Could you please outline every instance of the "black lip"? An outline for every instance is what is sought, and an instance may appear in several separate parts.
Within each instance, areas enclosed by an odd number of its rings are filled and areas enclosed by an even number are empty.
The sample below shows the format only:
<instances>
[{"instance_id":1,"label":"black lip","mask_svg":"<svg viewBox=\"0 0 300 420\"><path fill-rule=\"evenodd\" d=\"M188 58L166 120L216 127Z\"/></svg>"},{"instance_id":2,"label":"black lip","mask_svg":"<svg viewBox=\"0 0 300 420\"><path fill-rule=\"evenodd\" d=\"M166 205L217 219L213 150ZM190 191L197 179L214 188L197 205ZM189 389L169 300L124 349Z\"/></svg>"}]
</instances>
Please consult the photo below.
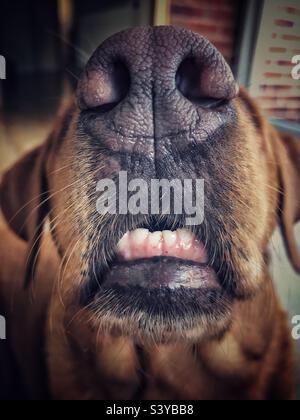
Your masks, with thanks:
<instances>
[{"instance_id":1,"label":"black lip","mask_svg":"<svg viewBox=\"0 0 300 420\"><path fill-rule=\"evenodd\" d=\"M217 280L216 274L212 268L204 264L168 257L152 257L154 258L136 260L128 262L118 262L112 265L110 269L104 275L102 283L104 287L112 287L116 285L126 287L134 287L139 286L146 289L155 289L165 287L171 289L185 288L192 289L222 289Z\"/></svg>"},{"instance_id":2,"label":"black lip","mask_svg":"<svg viewBox=\"0 0 300 420\"><path fill-rule=\"evenodd\" d=\"M134 335L136 340L143 340L147 337L158 342L165 342L182 337L190 331L201 331L201 334L217 337L227 330L230 320L233 297L218 281L215 271L209 266L175 258L156 257L150 259L121 263L116 261L103 276L100 282L94 283L94 289L85 288L81 296L81 304L91 312L92 319L106 331L113 331L117 334Z\"/></svg>"},{"instance_id":3,"label":"black lip","mask_svg":"<svg viewBox=\"0 0 300 420\"><path fill-rule=\"evenodd\" d=\"M220 318L228 314L233 298L221 285L213 268L206 265L176 258L162 257L154 257L154 258L122 263L117 261L102 275L101 281L94 282L92 289L90 283L82 290L81 299L81 304L90 308L94 313L109 314L113 306L113 315L122 318L129 316L136 311L140 311L145 314L158 316L162 319L166 319L170 316L177 320L188 317L198 317L204 315Z\"/></svg>"}]
</instances>

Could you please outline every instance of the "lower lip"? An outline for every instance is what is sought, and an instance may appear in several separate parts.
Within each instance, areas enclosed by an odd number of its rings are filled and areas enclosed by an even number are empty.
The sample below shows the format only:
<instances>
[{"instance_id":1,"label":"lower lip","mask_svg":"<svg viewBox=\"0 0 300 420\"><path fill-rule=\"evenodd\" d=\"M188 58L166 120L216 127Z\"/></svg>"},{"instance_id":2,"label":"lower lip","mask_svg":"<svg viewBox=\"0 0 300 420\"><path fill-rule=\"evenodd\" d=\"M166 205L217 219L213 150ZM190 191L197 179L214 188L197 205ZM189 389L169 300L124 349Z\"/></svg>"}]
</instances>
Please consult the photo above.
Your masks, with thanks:
<instances>
[{"instance_id":1,"label":"lower lip","mask_svg":"<svg viewBox=\"0 0 300 420\"><path fill-rule=\"evenodd\" d=\"M200 327L199 323L206 328L212 323L212 332L218 320L229 320L231 297L218 281L216 272L211 268L203 264L167 257L153 257L155 258L125 262L117 262L95 282L89 283L82 289L81 305L90 307L93 313L97 314L97 319L103 318L107 320L114 319L117 327L119 321L139 319L137 328L143 335L148 328L159 328L159 341L162 331L166 336L174 334L182 336L182 324L186 330ZM127 327L131 329L131 324Z\"/></svg>"},{"instance_id":2,"label":"lower lip","mask_svg":"<svg viewBox=\"0 0 300 420\"><path fill-rule=\"evenodd\" d=\"M175 258L155 257L154 258L128 262L118 263L112 266L110 270L104 275L102 285L105 287L111 287L115 285L119 286L128 287L136 286L147 289L167 288L172 289L184 288L191 289L209 289L220 290L221 288L214 270L208 266L188 261L180 260Z\"/></svg>"}]
</instances>

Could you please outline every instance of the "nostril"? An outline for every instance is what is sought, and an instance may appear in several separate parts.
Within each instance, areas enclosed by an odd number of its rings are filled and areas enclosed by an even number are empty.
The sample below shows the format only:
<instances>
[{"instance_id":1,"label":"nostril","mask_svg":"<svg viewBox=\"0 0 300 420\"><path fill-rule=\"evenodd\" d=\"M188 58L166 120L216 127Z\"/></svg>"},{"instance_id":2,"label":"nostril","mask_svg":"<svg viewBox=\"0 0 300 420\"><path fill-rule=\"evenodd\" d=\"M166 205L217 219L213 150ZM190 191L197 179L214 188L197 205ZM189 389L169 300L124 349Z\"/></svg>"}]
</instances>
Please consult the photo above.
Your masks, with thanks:
<instances>
[{"instance_id":1,"label":"nostril","mask_svg":"<svg viewBox=\"0 0 300 420\"><path fill-rule=\"evenodd\" d=\"M215 109L224 105L236 96L237 92L237 87L229 67L225 66L215 65L208 66L199 59L191 57L184 60L180 65L176 74L176 86L183 96L193 103L207 109Z\"/></svg>"},{"instance_id":2,"label":"nostril","mask_svg":"<svg viewBox=\"0 0 300 420\"><path fill-rule=\"evenodd\" d=\"M196 59L192 58L188 58L183 61L180 65L177 72L176 77L176 86L179 91L187 98L191 100L194 98L198 98L201 97L201 66L196 63Z\"/></svg>"},{"instance_id":3,"label":"nostril","mask_svg":"<svg viewBox=\"0 0 300 420\"><path fill-rule=\"evenodd\" d=\"M111 76L111 97L107 97L107 104L117 104L121 102L127 95L130 87L130 74L128 68L123 62L119 61L113 64L113 70Z\"/></svg>"},{"instance_id":4,"label":"nostril","mask_svg":"<svg viewBox=\"0 0 300 420\"><path fill-rule=\"evenodd\" d=\"M107 112L111 110L124 100L128 93L130 88L130 74L126 65L120 61L115 61L105 70L95 68L87 72L84 77L80 80L78 88L78 99L79 107L83 110L91 110L103 113Z\"/></svg>"}]
</instances>

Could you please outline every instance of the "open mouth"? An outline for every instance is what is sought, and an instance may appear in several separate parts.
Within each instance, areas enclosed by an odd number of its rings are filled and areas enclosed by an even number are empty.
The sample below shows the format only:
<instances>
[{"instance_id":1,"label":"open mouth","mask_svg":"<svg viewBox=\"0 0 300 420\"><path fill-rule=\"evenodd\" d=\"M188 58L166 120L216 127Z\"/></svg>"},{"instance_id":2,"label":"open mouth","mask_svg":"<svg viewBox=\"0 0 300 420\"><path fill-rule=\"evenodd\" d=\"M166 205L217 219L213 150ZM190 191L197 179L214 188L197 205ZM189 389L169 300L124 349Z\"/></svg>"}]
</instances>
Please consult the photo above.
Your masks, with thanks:
<instances>
[{"instance_id":1,"label":"open mouth","mask_svg":"<svg viewBox=\"0 0 300 420\"><path fill-rule=\"evenodd\" d=\"M152 290L157 289L167 288L172 290L181 288L196 289L220 289L214 270L208 266L208 256L203 243L201 243L191 231L184 229L179 229L175 231L162 231L151 232L146 229L137 229L133 231L127 232L119 242L117 247L116 258L111 267L104 277L103 282L104 287L112 287L116 286L127 287L141 287Z\"/></svg>"},{"instance_id":2,"label":"open mouth","mask_svg":"<svg viewBox=\"0 0 300 420\"><path fill-rule=\"evenodd\" d=\"M120 330L122 334L135 334L138 330L142 337L149 336L159 337L158 341L164 341L171 337L192 336L194 331L200 329L202 334L208 331L213 336L218 335L230 322L230 318L232 298L222 285L218 278L217 272L210 263L210 259L204 243L190 230L181 228L173 230L166 230L158 231L148 226L150 230L142 228L134 228L126 232L115 246L114 255L108 268L101 272L98 276L94 276L93 287L89 282L89 291L85 290L83 304L88 305L96 317L97 323L105 324L116 331Z\"/></svg>"}]
</instances>

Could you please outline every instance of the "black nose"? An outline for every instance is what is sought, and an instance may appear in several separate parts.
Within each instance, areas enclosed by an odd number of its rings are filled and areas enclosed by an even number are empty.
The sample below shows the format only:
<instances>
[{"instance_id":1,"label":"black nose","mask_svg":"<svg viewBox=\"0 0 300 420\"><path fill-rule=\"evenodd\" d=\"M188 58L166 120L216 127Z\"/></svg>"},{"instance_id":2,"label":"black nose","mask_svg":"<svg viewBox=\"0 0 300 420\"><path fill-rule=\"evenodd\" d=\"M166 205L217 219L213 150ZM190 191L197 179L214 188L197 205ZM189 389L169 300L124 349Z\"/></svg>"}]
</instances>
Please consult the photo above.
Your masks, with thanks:
<instances>
[{"instance_id":1,"label":"black nose","mask_svg":"<svg viewBox=\"0 0 300 420\"><path fill-rule=\"evenodd\" d=\"M124 133L146 136L163 136L170 132L181 131L189 125L193 126L193 120L199 119L199 113L215 109L234 98L239 91L230 68L221 55L206 38L184 29L173 27L144 27L133 29L117 34L103 43L96 51L87 65L78 85L78 103L81 110L92 110L101 114L114 112L114 122Z\"/></svg>"}]
</instances>

